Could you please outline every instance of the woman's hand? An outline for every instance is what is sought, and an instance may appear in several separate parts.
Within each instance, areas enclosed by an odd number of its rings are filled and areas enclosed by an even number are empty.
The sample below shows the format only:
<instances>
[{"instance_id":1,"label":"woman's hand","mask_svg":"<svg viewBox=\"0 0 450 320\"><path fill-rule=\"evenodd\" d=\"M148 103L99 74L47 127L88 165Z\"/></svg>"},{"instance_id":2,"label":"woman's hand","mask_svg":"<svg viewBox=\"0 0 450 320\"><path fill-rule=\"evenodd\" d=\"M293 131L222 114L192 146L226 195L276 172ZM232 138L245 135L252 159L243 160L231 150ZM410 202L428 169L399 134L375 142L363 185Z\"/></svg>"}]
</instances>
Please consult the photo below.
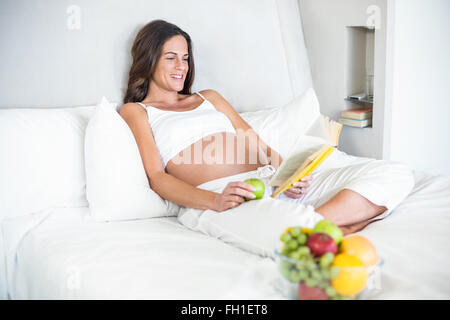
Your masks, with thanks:
<instances>
[{"instance_id":1,"label":"woman's hand","mask_svg":"<svg viewBox=\"0 0 450 320\"><path fill-rule=\"evenodd\" d=\"M302 197L306 194L307 190L307 189L310 185L310 181L314 178L310 175L301 179L301 181L293 183L294 187L290 188L285 191L284 192L285 195L291 198L298 199Z\"/></svg>"},{"instance_id":2,"label":"woman's hand","mask_svg":"<svg viewBox=\"0 0 450 320\"><path fill-rule=\"evenodd\" d=\"M234 182L229 182L221 193L216 195L215 204L215 211L221 212L231 208L237 207L245 201L244 197L253 199L256 196L252 193L255 190L253 186L247 183L240 181Z\"/></svg>"}]
</instances>

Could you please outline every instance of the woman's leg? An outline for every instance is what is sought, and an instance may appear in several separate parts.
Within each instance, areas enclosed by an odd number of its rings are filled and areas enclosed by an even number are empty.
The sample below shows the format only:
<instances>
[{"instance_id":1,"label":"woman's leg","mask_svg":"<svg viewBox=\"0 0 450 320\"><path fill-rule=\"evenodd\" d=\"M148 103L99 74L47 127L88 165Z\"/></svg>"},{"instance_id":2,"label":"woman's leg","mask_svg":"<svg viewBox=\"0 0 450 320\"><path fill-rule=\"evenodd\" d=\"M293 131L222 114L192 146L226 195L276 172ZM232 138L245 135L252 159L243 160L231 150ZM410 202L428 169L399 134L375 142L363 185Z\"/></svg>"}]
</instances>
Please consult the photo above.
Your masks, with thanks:
<instances>
[{"instance_id":1,"label":"woman's leg","mask_svg":"<svg viewBox=\"0 0 450 320\"><path fill-rule=\"evenodd\" d=\"M306 195L299 199L291 199L282 194L279 198L285 201L293 201L308 205L312 205L317 213L334 222L343 229L344 233L358 232L371 222L384 218L408 195L415 183L411 172L408 167L402 164L386 161L369 159L365 162L338 168L334 168L323 170L317 170Z\"/></svg>"},{"instance_id":2,"label":"woman's leg","mask_svg":"<svg viewBox=\"0 0 450 320\"><path fill-rule=\"evenodd\" d=\"M369 224L378 220L369 220L371 221L366 221L350 225L344 226L340 226L340 228L342 231L344 236L349 234L357 232L363 229Z\"/></svg>"},{"instance_id":3,"label":"woman's leg","mask_svg":"<svg viewBox=\"0 0 450 320\"><path fill-rule=\"evenodd\" d=\"M339 226L348 226L364 222L379 215L388 209L384 206L379 206L374 204L360 194L348 189L343 189L337 193L334 197L316 209L315 211L322 215L325 219L329 219Z\"/></svg>"}]
</instances>

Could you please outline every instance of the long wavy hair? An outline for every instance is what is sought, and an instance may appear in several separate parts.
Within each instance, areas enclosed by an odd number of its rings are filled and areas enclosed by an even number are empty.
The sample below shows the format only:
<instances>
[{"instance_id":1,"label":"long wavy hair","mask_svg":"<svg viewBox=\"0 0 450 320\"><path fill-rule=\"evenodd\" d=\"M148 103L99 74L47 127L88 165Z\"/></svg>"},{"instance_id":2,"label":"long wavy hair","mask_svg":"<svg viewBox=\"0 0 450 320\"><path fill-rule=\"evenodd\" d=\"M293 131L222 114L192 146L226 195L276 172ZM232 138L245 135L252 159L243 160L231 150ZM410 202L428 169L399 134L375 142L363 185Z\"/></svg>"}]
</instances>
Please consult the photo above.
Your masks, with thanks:
<instances>
[{"instance_id":1,"label":"long wavy hair","mask_svg":"<svg viewBox=\"0 0 450 320\"><path fill-rule=\"evenodd\" d=\"M184 31L175 25L163 20L153 20L142 28L138 33L136 37L131 50L132 58L132 64L129 73L128 84L124 99L124 103L133 102L140 102L147 96L150 80L155 70L158 61L161 55L164 43L172 37L176 35L181 35L186 39L189 53L188 64L189 68L185 80L183 89L178 93L185 94L191 94L191 89L194 79L195 71L194 60L192 52L192 42L190 36Z\"/></svg>"}]
</instances>

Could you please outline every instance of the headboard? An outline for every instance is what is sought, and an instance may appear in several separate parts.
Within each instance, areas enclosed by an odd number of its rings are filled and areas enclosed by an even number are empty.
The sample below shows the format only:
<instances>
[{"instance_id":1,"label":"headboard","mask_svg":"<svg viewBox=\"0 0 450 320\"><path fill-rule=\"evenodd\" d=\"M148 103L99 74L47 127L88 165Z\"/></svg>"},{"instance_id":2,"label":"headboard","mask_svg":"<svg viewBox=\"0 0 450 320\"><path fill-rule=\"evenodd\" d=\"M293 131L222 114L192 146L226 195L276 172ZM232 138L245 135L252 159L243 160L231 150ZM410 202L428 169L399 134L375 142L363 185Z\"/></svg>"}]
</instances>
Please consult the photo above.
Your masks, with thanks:
<instances>
[{"instance_id":1,"label":"headboard","mask_svg":"<svg viewBox=\"0 0 450 320\"><path fill-rule=\"evenodd\" d=\"M196 77L192 90L216 89L240 112L281 105L290 101L293 97L312 85L308 59L304 42L301 19L297 0L172 0L168 1L158 0L98 0L94 1L84 0L63 1L59 0L29 0L25 1L1 0L0 5L0 37L3 41L0 56L0 108L11 107L65 107L97 104L104 95L111 101L121 103L127 83L131 45L139 29L151 20L163 19L175 24L190 34L193 41L193 49L196 66Z\"/></svg>"}]
</instances>

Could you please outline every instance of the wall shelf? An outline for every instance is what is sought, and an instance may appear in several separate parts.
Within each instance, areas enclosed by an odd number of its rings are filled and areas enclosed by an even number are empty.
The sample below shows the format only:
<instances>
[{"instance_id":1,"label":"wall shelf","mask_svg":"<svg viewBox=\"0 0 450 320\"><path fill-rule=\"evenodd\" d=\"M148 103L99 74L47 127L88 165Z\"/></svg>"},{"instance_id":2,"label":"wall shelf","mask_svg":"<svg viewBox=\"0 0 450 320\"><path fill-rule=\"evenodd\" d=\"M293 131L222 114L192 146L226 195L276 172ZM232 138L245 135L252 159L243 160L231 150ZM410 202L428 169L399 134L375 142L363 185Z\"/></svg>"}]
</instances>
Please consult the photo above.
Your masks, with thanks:
<instances>
[{"instance_id":1,"label":"wall shelf","mask_svg":"<svg viewBox=\"0 0 450 320\"><path fill-rule=\"evenodd\" d=\"M373 104L373 99L372 101L364 99L360 100L351 99L349 98L345 98L344 100L355 103L364 104L374 105Z\"/></svg>"},{"instance_id":2,"label":"wall shelf","mask_svg":"<svg viewBox=\"0 0 450 320\"><path fill-rule=\"evenodd\" d=\"M370 126L364 127L360 127L350 126L343 124L343 126L345 126L347 128L352 128L360 130L365 129L371 129L374 127Z\"/></svg>"}]
</instances>

